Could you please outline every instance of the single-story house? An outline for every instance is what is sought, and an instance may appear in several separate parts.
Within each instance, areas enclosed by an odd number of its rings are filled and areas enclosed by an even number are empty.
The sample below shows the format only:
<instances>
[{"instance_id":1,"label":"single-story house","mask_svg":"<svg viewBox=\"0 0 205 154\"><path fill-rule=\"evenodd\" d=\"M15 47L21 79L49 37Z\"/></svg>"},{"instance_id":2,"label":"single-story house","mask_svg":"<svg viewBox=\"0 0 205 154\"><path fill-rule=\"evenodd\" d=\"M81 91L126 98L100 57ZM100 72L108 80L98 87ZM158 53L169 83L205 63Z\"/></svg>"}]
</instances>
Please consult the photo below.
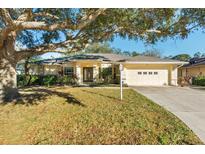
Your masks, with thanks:
<instances>
[{"instance_id":1,"label":"single-story house","mask_svg":"<svg viewBox=\"0 0 205 154\"><path fill-rule=\"evenodd\" d=\"M103 70L107 70L111 74L113 82L119 82L120 76L119 65L121 64L123 65L122 78L124 84L135 86L154 86L173 85L177 86L178 76L178 68L182 66L186 62L176 61L178 60L163 59L154 57L142 56L131 57L117 54L79 54L71 56L60 58L50 59L38 61L32 64L31 65L31 69L30 73L38 75L62 75L73 76L74 73L77 78L78 83L95 82L102 80L102 75Z\"/></svg>"},{"instance_id":2,"label":"single-story house","mask_svg":"<svg viewBox=\"0 0 205 154\"><path fill-rule=\"evenodd\" d=\"M190 60L188 64L186 64L179 69L179 75L182 77L190 77L205 76L205 58L194 58L190 59Z\"/></svg>"}]
</instances>

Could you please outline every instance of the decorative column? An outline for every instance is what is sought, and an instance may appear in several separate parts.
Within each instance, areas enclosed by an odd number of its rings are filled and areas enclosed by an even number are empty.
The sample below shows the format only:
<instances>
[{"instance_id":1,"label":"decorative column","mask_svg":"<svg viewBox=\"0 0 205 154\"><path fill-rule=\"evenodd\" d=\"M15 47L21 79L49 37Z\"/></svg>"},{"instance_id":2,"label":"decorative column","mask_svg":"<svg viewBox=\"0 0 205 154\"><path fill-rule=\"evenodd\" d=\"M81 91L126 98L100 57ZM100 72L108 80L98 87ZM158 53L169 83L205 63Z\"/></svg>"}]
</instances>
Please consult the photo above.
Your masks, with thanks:
<instances>
[{"instance_id":1,"label":"decorative column","mask_svg":"<svg viewBox=\"0 0 205 154\"><path fill-rule=\"evenodd\" d=\"M171 85L177 86L178 85L177 81L178 75L178 70L177 66L173 66L175 67L172 67L171 74Z\"/></svg>"},{"instance_id":2,"label":"decorative column","mask_svg":"<svg viewBox=\"0 0 205 154\"><path fill-rule=\"evenodd\" d=\"M78 79L78 83L82 84L80 83L84 82L82 80L81 68L80 65L76 65L76 75Z\"/></svg>"},{"instance_id":3,"label":"decorative column","mask_svg":"<svg viewBox=\"0 0 205 154\"><path fill-rule=\"evenodd\" d=\"M99 69L98 65L93 65L93 76L94 82L97 82L99 78Z\"/></svg>"}]
</instances>

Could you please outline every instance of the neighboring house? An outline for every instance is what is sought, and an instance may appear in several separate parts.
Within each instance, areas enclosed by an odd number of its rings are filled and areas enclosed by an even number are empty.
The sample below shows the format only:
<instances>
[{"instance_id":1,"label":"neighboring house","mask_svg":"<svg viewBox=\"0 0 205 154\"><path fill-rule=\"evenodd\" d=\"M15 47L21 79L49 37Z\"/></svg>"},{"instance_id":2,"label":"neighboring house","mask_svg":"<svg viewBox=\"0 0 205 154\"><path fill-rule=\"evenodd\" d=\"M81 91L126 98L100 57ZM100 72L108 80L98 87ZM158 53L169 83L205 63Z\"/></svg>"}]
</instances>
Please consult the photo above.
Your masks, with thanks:
<instances>
[{"instance_id":1,"label":"neighboring house","mask_svg":"<svg viewBox=\"0 0 205 154\"><path fill-rule=\"evenodd\" d=\"M190 77L205 76L205 58L193 58L189 61L190 62L179 69L179 76L182 77Z\"/></svg>"},{"instance_id":2,"label":"neighboring house","mask_svg":"<svg viewBox=\"0 0 205 154\"><path fill-rule=\"evenodd\" d=\"M123 83L134 86L152 86L173 85L177 85L178 76L177 72L179 67L186 63L177 60L163 59L152 57L142 56L130 57L117 54L79 54L81 55L76 55L68 57L52 59L38 61L32 64L31 65L31 73L39 75L49 75L47 74L56 75L62 75L73 76L74 73L78 80L80 84L88 82L97 82L102 80L102 73L104 69L110 71L112 78L115 83L119 82L120 75L119 70L119 64L122 64L124 67L122 74Z\"/></svg>"}]
</instances>

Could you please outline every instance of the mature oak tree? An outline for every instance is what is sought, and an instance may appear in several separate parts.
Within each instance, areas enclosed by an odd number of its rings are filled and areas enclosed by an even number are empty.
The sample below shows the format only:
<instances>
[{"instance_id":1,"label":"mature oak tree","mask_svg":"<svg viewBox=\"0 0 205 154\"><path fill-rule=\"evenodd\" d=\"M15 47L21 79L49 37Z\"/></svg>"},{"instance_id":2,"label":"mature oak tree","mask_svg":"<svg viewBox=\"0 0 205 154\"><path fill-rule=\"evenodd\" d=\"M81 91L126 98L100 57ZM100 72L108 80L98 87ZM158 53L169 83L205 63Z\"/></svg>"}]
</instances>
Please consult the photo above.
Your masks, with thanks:
<instances>
[{"instance_id":1,"label":"mature oak tree","mask_svg":"<svg viewBox=\"0 0 205 154\"><path fill-rule=\"evenodd\" d=\"M100 42L106 40L112 40L116 35L126 38L138 40L137 39L145 40L147 42L153 43L160 39L177 36L184 38L193 30L199 27L203 27L205 23L205 14L204 9L106 9L102 8L98 9L6 9L2 8L0 11L0 102L12 99L18 97L18 92L16 84L16 66L17 62L28 57L39 55L48 52L74 52L82 50L91 43L96 42Z\"/></svg>"}]
</instances>

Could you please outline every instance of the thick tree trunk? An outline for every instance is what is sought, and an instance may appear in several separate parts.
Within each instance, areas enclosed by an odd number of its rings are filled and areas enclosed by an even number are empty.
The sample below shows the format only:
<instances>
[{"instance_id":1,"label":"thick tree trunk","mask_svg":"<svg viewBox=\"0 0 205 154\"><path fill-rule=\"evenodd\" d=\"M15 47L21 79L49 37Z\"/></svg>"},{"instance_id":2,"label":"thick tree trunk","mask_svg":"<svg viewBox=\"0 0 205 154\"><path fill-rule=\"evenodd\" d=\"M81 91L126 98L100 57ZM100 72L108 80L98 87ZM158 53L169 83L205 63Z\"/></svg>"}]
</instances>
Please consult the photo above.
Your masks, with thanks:
<instances>
[{"instance_id":1,"label":"thick tree trunk","mask_svg":"<svg viewBox=\"0 0 205 154\"><path fill-rule=\"evenodd\" d=\"M5 55L3 50L0 50L0 103L5 102L11 101L17 98L19 95L17 87L16 67L16 63L13 58L12 59L9 55Z\"/></svg>"}]
</instances>

